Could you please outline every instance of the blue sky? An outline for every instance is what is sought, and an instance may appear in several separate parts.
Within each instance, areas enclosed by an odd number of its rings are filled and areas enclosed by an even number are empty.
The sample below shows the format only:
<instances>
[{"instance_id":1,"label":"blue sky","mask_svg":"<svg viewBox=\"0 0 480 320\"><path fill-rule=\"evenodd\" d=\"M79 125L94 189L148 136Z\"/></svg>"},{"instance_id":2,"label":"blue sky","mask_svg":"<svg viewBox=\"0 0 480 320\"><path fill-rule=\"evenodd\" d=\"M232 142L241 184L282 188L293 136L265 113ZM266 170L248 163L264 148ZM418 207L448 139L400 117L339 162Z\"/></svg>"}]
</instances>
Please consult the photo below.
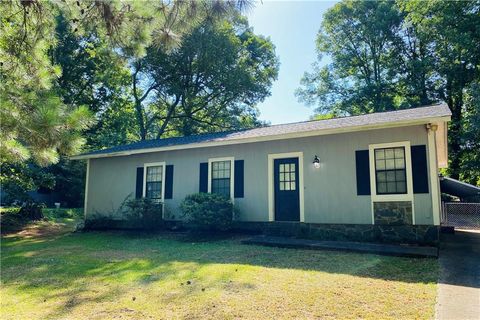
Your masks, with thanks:
<instances>
[{"instance_id":1,"label":"blue sky","mask_svg":"<svg viewBox=\"0 0 480 320\"><path fill-rule=\"evenodd\" d=\"M269 1L263 0L263 2L257 2L255 7L247 14L250 24L254 29L255 33L270 37L276 48L276 52L280 59L280 67L278 79L272 86L271 96L258 106L261 112L260 119L268 121L273 124L293 122L307 120L313 113L314 108L308 107L297 101L294 92L300 85L300 80L304 72L310 69L312 63L316 60L315 39L322 20L322 14L336 2L329 1Z\"/></svg>"}]
</instances>

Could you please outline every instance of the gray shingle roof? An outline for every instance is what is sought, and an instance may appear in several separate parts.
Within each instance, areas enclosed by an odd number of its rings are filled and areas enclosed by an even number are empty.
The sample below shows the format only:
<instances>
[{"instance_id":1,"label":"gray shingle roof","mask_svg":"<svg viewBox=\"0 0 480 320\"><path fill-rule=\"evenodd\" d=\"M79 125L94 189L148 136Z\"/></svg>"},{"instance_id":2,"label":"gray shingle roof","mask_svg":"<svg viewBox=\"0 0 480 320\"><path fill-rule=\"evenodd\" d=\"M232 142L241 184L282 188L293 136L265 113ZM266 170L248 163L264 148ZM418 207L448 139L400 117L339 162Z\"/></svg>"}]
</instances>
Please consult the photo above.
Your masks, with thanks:
<instances>
[{"instance_id":1,"label":"gray shingle roof","mask_svg":"<svg viewBox=\"0 0 480 320\"><path fill-rule=\"evenodd\" d=\"M373 126L394 123L436 118L450 116L451 113L447 105L442 104L403 110L375 113L322 120L316 120L301 122L275 125L245 130L220 132L188 136L142 141L134 143L91 152L80 155L72 158L80 158L119 152L125 152L136 150L158 148L209 142L221 142L273 136L287 136L290 134L313 132L328 130L345 129L367 126Z\"/></svg>"}]
</instances>

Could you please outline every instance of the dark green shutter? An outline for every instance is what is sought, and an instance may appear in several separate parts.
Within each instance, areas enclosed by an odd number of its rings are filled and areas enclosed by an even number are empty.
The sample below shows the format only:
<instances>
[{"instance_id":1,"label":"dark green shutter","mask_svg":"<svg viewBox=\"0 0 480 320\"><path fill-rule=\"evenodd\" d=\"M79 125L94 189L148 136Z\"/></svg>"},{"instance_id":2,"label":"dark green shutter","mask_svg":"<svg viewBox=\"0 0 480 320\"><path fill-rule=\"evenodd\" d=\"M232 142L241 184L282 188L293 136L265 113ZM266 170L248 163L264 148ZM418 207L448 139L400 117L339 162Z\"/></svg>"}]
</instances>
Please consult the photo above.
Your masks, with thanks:
<instances>
[{"instance_id":1,"label":"dark green shutter","mask_svg":"<svg viewBox=\"0 0 480 320\"><path fill-rule=\"evenodd\" d=\"M208 163L200 163L200 168L199 187L199 192L207 193L208 191Z\"/></svg>"},{"instance_id":2,"label":"dark green shutter","mask_svg":"<svg viewBox=\"0 0 480 320\"><path fill-rule=\"evenodd\" d=\"M174 166L172 165L168 165L166 166L165 181L165 199L172 199L173 197L173 182Z\"/></svg>"},{"instance_id":3,"label":"dark green shutter","mask_svg":"<svg viewBox=\"0 0 480 320\"><path fill-rule=\"evenodd\" d=\"M244 196L244 160L235 160L234 165L234 198L243 198Z\"/></svg>"},{"instance_id":4,"label":"dark green shutter","mask_svg":"<svg viewBox=\"0 0 480 320\"><path fill-rule=\"evenodd\" d=\"M412 172L413 182L413 193L429 193L428 178L427 153L426 155L426 145L416 145L411 147Z\"/></svg>"},{"instance_id":5,"label":"dark green shutter","mask_svg":"<svg viewBox=\"0 0 480 320\"><path fill-rule=\"evenodd\" d=\"M357 195L371 195L370 177L369 158L369 150L357 150L356 153L356 177Z\"/></svg>"},{"instance_id":6,"label":"dark green shutter","mask_svg":"<svg viewBox=\"0 0 480 320\"><path fill-rule=\"evenodd\" d=\"M144 171L144 167L137 167L136 174L136 189L135 196L138 200L138 198L142 198L143 194L143 183Z\"/></svg>"}]
</instances>

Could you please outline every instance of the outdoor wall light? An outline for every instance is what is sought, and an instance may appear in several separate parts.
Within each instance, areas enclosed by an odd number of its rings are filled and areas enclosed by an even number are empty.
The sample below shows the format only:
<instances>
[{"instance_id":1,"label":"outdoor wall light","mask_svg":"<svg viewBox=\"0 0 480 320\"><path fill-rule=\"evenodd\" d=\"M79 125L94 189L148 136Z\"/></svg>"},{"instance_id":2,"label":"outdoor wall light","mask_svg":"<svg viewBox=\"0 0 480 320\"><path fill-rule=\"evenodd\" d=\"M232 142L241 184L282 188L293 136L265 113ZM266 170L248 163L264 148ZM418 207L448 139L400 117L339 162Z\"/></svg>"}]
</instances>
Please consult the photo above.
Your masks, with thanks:
<instances>
[{"instance_id":1,"label":"outdoor wall light","mask_svg":"<svg viewBox=\"0 0 480 320\"><path fill-rule=\"evenodd\" d=\"M316 169L320 168L320 160L316 154L313 161L313 164Z\"/></svg>"}]
</instances>

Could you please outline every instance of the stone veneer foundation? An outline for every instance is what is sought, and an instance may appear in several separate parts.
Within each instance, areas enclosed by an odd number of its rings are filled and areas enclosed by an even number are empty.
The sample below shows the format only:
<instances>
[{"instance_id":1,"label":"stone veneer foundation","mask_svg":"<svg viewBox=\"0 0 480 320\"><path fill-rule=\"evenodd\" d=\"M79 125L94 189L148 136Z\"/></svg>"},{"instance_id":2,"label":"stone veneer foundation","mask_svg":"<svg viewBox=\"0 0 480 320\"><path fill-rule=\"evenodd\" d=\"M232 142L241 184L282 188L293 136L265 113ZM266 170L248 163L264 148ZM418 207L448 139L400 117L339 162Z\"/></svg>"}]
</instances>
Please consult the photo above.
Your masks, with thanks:
<instances>
[{"instance_id":1,"label":"stone veneer foundation","mask_svg":"<svg viewBox=\"0 0 480 320\"><path fill-rule=\"evenodd\" d=\"M374 219L375 225L413 225L412 210L412 201L389 201L387 202L374 202L373 206L374 208Z\"/></svg>"},{"instance_id":2,"label":"stone veneer foundation","mask_svg":"<svg viewBox=\"0 0 480 320\"><path fill-rule=\"evenodd\" d=\"M372 242L417 244L426 245L438 245L439 239L439 227L431 225L380 225L358 224L322 224L291 222L235 222L235 228L237 231L259 233L276 236L289 236L310 239L330 241L357 241Z\"/></svg>"}]
</instances>

